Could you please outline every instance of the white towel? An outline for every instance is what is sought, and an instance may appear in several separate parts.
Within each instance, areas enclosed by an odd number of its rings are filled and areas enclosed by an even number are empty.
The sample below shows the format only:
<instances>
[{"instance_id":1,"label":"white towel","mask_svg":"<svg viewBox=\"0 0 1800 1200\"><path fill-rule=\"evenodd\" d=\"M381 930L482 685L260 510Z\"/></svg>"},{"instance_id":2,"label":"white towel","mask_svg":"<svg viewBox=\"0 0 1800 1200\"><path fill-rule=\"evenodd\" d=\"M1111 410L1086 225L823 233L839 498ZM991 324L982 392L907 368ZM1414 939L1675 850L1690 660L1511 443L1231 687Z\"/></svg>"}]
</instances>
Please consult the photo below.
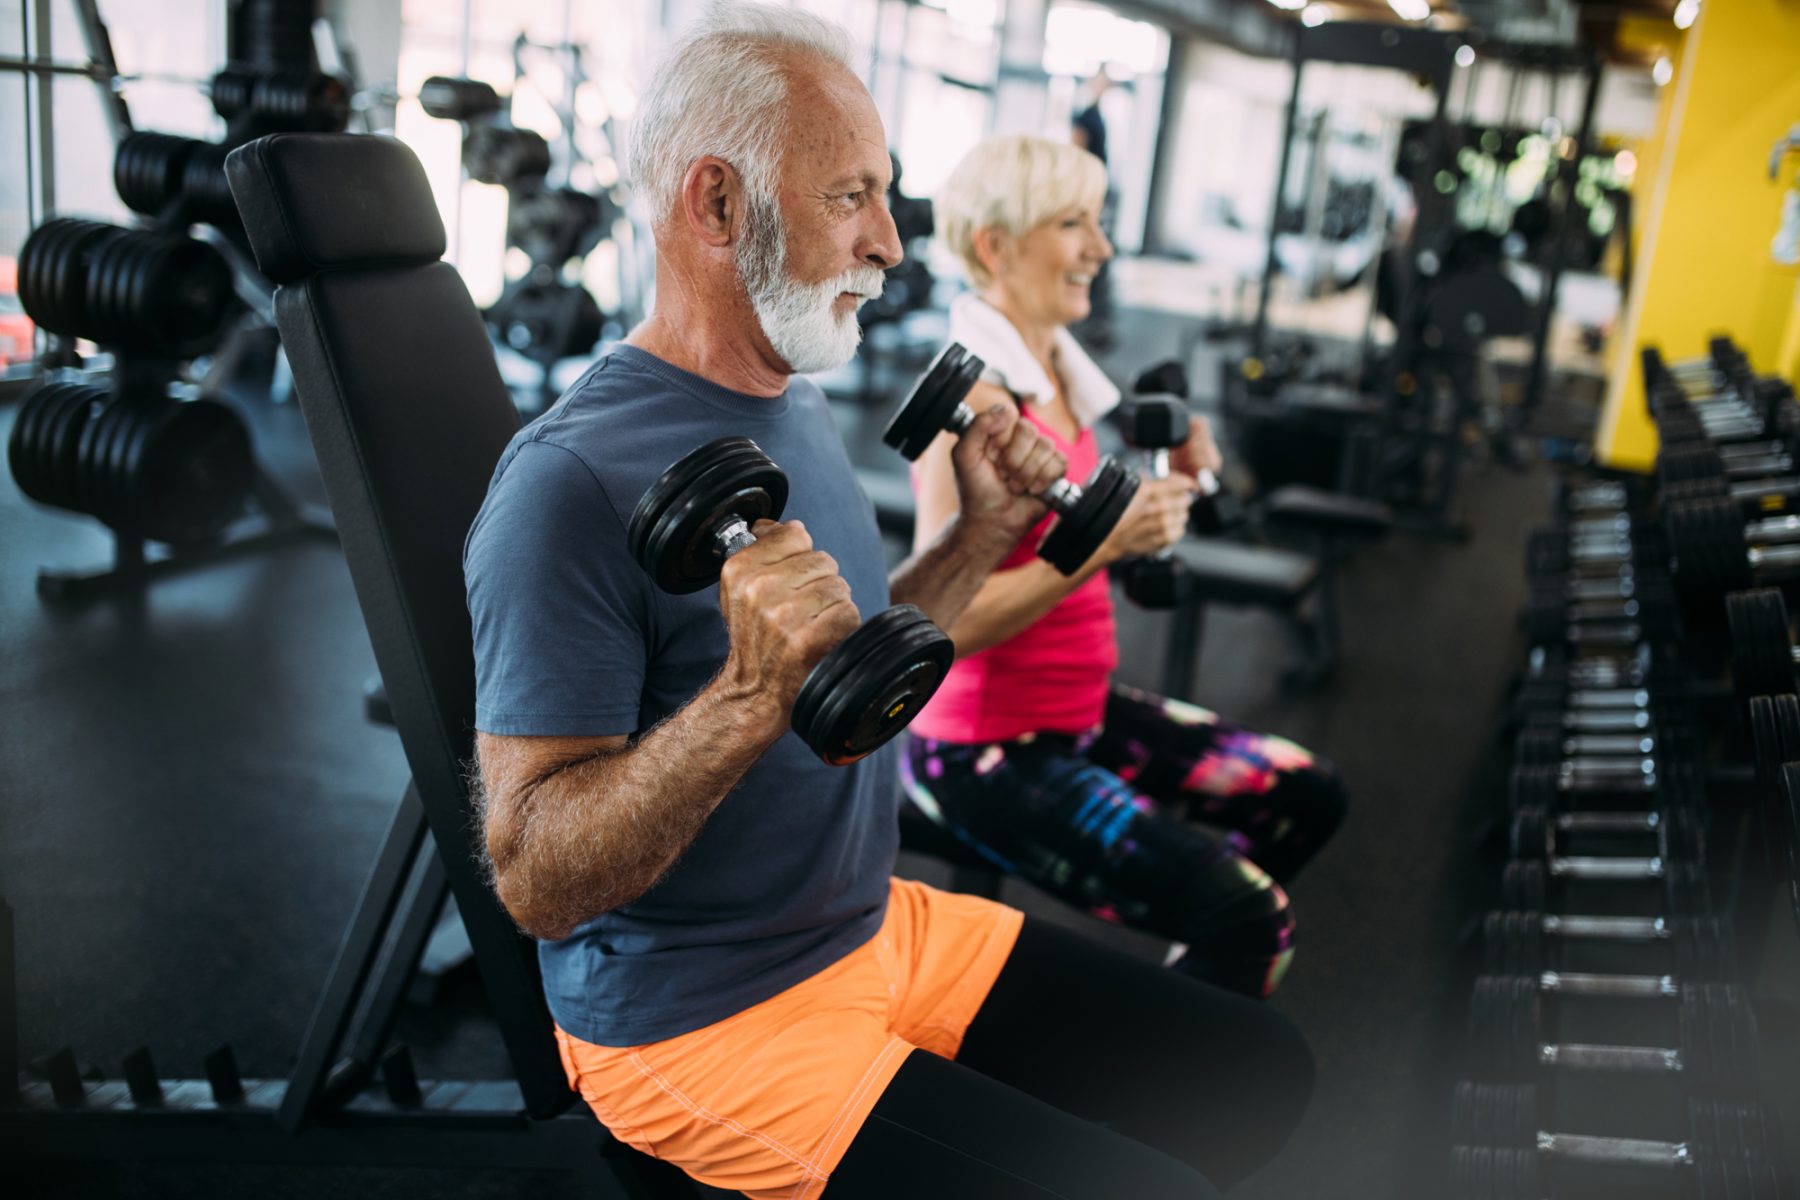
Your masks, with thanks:
<instances>
[{"instance_id":1,"label":"white towel","mask_svg":"<svg viewBox=\"0 0 1800 1200\"><path fill-rule=\"evenodd\" d=\"M948 337L985 361L984 378L1035 404L1047 403L1055 393L1055 385L1008 318L974 292L964 292L951 301ZM1081 427L1089 428L1119 404L1120 392L1064 327L1054 331L1056 355L1066 387L1065 398Z\"/></svg>"}]
</instances>

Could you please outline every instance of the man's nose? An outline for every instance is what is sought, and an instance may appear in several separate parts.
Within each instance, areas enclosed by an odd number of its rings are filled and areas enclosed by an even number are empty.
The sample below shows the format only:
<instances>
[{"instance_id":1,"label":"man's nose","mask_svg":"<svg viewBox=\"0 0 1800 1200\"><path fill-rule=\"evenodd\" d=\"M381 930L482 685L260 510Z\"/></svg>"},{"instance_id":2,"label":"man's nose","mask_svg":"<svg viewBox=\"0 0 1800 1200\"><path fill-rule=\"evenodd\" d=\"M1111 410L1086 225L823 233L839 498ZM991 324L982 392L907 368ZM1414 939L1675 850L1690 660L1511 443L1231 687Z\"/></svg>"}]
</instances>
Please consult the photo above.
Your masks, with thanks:
<instances>
[{"instance_id":1,"label":"man's nose","mask_svg":"<svg viewBox=\"0 0 1800 1200\"><path fill-rule=\"evenodd\" d=\"M859 260L880 270L890 270L904 260L904 250L897 228L890 211L882 204L876 211L877 215L859 250Z\"/></svg>"}]
</instances>

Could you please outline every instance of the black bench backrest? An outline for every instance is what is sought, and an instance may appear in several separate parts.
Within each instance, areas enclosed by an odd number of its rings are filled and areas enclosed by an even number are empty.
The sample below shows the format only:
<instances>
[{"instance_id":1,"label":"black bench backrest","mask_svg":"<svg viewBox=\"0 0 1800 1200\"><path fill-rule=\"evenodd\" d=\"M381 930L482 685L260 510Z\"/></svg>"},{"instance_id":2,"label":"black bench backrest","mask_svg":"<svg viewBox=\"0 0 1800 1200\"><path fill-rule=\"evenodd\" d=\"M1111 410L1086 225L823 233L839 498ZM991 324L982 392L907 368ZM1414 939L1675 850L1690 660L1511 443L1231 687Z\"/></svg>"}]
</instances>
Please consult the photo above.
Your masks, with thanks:
<instances>
[{"instance_id":1,"label":"black bench backrest","mask_svg":"<svg viewBox=\"0 0 1800 1200\"><path fill-rule=\"evenodd\" d=\"M422 166L407 147L389 138L335 134L277 134L240 147L227 160L229 180L260 268L274 283L277 324L403 748L531 1113L550 1116L571 1101L544 1004L533 943L519 933L487 887L479 863L476 828L463 772L473 753L474 679L471 631L461 565L463 541L519 418L498 370L480 315L455 269L441 261L446 239Z\"/></svg>"}]
</instances>

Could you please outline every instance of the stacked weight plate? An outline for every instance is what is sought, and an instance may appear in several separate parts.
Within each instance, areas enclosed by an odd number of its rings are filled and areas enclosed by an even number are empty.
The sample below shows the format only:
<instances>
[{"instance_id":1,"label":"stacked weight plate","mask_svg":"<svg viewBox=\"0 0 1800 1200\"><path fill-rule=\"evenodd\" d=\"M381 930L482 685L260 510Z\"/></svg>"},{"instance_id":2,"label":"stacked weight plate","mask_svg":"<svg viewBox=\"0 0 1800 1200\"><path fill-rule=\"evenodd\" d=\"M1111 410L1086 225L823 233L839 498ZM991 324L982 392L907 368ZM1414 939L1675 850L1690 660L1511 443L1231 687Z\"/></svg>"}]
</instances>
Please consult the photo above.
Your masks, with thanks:
<instances>
[{"instance_id":1,"label":"stacked weight plate","mask_svg":"<svg viewBox=\"0 0 1800 1200\"><path fill-rule=\"evenodd\" d=\"M1736 869L1721 861L1714 770L1722 728L1742 723L1743 694L1730 683L1730 665L1693 618L1726 608L1722 572L1685 570L1671 528L1696 501L1742 513L1765 502L1732 489L1753 478L1766 495L1785 496L1773 480L1792 468L1792 399L1763 387L1728 342L1699 364L1653 364L1652 413L1672 431L1655 478L1565 480L1554 522L1532 533L1527 549L1529 658L1513 704L1514 750L1503 822L1507 853L1497 907L1480 920L1482 960L1471 994L1465 1077L1454 1090L1450 1195L1465 1198L1724 1196L1775 1200L1795 1193L1775 1114L1762 1095L1761 1044L1754 1005L1740 974L1735 924L1714 902L1710 881ZM1800 760L1800 699L1774 717L1765 702L1756 792L1771 795L1781 786L1783 751ZM1785 655L1789 691L1794 690L1791 629L1763 603L1753 614L1733 599L1730 619L1761 638L1747 652L1769 678L1771 657ZM1716 515L1707 535L1742 558L1744 522L1723 533ZM1800 798L1800 762L1787 787Z\"/></svg>"}]
</instances>

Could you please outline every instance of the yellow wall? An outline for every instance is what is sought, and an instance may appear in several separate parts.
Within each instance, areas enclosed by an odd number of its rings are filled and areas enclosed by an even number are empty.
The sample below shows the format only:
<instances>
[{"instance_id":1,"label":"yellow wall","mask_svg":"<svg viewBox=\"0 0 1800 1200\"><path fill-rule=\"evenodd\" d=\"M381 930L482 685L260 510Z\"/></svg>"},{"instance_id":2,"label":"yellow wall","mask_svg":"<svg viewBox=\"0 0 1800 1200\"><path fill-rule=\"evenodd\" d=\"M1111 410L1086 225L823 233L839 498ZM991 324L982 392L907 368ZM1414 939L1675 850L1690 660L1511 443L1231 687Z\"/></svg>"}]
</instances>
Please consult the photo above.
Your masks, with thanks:
<instances>
[{"instance_id":1,"label":"yellow wall","mask_svg":"<svg viewBox=\"0 0 1800 1200\"><path fill-rule=\"evenodd\" d=\"M1657 344L1671 361L1698 356L1713 333L1731 333L1761 370L1774 370L1800 348L1800 330L1795 330L1796 274L1773 263L1768 250L1779 221L1783 190L1766 179L1769 149L1800 117L1800 0L1706 0L1694 26L1688 31L1655 142L1647 202L1639 216L1642 231L1634 285L1614 338L1606 404L1596 442L1596 455L1610 466L1648 468L1654 460L1657 440L1645 410L1637 354L1643 344Z\"/></svg>"}]
</instances>

